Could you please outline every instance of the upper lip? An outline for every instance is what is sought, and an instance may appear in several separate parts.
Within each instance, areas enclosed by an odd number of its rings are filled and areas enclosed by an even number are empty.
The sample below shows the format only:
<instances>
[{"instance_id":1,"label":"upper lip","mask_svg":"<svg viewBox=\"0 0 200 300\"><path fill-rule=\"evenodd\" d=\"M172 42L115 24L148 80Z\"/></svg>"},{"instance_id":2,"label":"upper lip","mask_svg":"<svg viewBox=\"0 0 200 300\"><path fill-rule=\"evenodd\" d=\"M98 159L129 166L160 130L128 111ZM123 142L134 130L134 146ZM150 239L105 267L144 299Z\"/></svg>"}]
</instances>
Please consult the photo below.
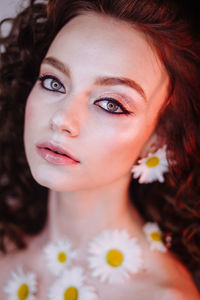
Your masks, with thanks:
<instances>
[{"instance_id":1,"label":"upper lip","mask_svg":"<svg viewBox=\"0 0 200 300\"><path fill-rule=\"evenodd\" d=\"M43 142L36 145L38 146L36 147L41 148L48 148L50 150L58 152L65 155L69 157L75 161L80 162L75 158L61 146L57 144L55 144L51 142Z\"/></svg>"}]
</instances>

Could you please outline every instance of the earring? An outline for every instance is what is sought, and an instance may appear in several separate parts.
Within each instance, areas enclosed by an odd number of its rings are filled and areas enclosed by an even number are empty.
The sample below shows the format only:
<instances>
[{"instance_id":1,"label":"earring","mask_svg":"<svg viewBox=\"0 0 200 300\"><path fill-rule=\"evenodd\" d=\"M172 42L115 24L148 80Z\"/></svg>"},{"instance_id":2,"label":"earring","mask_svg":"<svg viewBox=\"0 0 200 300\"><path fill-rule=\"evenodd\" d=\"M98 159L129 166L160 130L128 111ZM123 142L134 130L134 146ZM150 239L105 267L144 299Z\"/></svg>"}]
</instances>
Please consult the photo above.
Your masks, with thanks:
<instances>
[{"instance_id":1,"label":"earring","mask_svg":"<svg viewBox=\"0 0 200 300\"><path fill-rule=\"evenodd\" d=\"M139 159L137 165L132 166L131 173L133 174L133 178L139 178L138 182L141 183L150 183L155 181L164 182L164 178L163 174L167 172L168 172L169 168L168 163L166 156L166 150L167 146L165 144L163 147L158 149L157 151L153 153L149 153L147 157Z\"/></svg>"}]
</instances>

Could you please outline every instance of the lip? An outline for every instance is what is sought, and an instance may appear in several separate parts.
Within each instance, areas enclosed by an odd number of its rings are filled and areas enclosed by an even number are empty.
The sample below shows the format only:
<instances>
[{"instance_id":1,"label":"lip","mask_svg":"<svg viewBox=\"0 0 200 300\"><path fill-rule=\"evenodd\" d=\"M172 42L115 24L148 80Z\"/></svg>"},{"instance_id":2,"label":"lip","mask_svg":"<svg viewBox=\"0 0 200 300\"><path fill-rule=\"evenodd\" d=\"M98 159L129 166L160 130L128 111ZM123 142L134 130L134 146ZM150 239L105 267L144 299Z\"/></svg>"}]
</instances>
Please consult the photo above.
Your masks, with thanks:
<instances>
[{"instance_id":1,"label":"lip","mask_svg":"<svg viewBox=\"0 0 200 300\"><path fill-rule=\"evenodd\" d=\"M63 148L59 145L54 144L50 142L44 142L36 145L37 150L40 156L41 156L46 160L52 163L59 164L59 165L68 164L76 164L81 162L79 161ZM59 153L55 153L55 151L57 152Z\"/></svg>"}]
</instances>

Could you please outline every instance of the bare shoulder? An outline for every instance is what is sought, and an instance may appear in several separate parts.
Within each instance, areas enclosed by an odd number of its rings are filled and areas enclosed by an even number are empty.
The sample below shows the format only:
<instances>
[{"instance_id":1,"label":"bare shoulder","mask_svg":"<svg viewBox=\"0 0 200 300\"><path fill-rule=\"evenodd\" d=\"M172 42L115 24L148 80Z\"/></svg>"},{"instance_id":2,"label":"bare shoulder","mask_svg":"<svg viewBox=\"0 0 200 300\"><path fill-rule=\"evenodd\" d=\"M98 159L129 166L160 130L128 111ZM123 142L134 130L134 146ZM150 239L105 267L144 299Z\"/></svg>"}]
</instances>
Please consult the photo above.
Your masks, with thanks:
<instances>
[{"instance_id":1,"label":"bare shoulder","mask_svg":"<svg viewBox=\"0 0 200 300\"><path fill-rule=\"evenodd\" d=\"M188 291L184 289L184 286L181 291L179 288L167 288L157 292L154 299L152 300L156 299L155 300L159 299L166 300L189 300L187 299L194 300L200 300L200 295L196 289L191 293L191 291Z\"/></svg>"},{"instance_id":2,"label":"bare shoulder","mask_svg":"<svg viewBox=\"0 0 200 300\"><path fill-rule=\"evenodd\" d=\"M162 299L163 300L200 300L200 295L194 282L192 276L186 267L169 251L162 253L158 251L146 251L146 263L147 269L151 279L153 288L153 295L152 300Z\"/></svg>"},{"instance_id":3,"label":"bare shoulder","mask_svg":"<svg viewBox=\"0 0 200 300\"><path fill-rule=\"evenodd\" d=\"M175 258L169 253L163 259L157 260L158 263L154 278L154 290L152 300L162 299L163 300L200 300L200 295L190 273L184 265Z\"/></svg>"}]
</instances>

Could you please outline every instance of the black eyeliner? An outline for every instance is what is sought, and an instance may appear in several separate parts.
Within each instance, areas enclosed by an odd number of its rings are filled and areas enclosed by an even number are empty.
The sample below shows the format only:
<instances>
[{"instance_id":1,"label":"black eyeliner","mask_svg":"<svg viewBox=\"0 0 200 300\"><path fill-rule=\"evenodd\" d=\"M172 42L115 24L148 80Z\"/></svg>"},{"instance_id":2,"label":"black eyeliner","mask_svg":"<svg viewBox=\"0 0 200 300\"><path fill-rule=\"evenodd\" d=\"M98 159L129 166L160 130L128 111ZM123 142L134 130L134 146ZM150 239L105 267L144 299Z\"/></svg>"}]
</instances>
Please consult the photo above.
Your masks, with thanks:
<instances>
[{"instance_id":1,"label":"black eyeliner","mask_svg":"<svg viewBox=\"0 0 200 300\"><path fill-rule=\"evenodd\" d=\"M107 110L102 107L101 108L105 111L111 114L120 115L118 114L123 115L130 115L131 113L131 112L125 109L121 103L120 103L116 100L112 98L108 97L104 97L94 102L100 102L104 100L110 101L111 102L115 104L120 107L121 110L122 108L122 112L114 112Z\"/></svg>"},{"instance_id":2,"label":"black eyeliner","mask_svg":"<svg viewBox=\"0 0 200 300\"><path fill-rule=\"evenodd\" d=\"M38 79L40 82L40 86L46 90L48 91L55 92L64 93L66 92L62 92L58 90L50 89L46 88L44 85L44 80L47 79L54 79L56 81L65 89L65 88L62 82L56 77L52 75L42 75L38 77Z\"/></svg>"}]
</instances>

